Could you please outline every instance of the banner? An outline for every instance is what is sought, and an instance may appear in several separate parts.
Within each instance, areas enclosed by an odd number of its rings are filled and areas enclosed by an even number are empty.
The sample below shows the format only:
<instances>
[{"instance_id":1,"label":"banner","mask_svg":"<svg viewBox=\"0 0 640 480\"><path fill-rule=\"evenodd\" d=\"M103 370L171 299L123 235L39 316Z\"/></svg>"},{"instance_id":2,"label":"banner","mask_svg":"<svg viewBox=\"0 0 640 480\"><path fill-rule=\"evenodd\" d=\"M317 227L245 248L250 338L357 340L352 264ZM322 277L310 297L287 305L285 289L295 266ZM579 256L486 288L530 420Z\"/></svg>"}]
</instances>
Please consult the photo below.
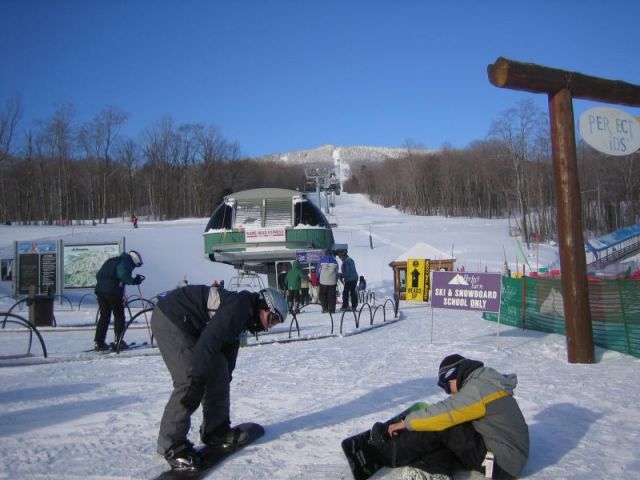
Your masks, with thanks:
<instances>
[{"instance_id":1,"label":"banner","mask_svg":"<svg viewBox=\"0 0 640 480\"><path fill-rule=\"evenodd\" d=\"M431 290L431 304L433 308L472 310L487 312L499 312L500 308L502 277L500 273L447 272L433 272Z\"/></svg>"}]
</instances>

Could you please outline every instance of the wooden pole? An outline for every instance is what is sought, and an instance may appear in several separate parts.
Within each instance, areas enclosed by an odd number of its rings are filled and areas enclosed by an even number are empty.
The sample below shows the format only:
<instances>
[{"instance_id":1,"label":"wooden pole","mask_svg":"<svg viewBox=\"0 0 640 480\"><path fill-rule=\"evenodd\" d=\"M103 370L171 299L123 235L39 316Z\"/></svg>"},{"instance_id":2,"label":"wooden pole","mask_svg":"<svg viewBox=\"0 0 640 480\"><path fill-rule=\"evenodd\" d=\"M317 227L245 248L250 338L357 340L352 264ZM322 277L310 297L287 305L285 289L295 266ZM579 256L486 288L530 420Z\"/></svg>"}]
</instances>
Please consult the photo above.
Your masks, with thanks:
<instances>
[{"instance_id":1,"label":"wooden pole","mask_svg":"<svg viewBox=\"0 0 640 480\"><path fill-rule=\"evenodd\" d=\"M609 80L528 63L519 62L500 57L487 68L489 81L497 87L547 94L549 99L551 130L560 258L562 273L562 284L568 352L568 360L572 363L594 363L594 352L591 318L588 296L580 198L576 154L572 99L577 98L636 107L640 107L640 86L616 80Z\"/></svg>"},{"instance_id":2,"label":"wooden pole","mask_svg":"<svg viewBox=\"0 0 640 480\"><path fill-rule=\"evenodd\" d=\"M556 69L529 63L518 62L500 56L494 64L488 66L489 81L497 87L528 91L534 93L554 94L564 89L568 89L571 93L572 98L577 98L601 102L613 103L635 107L640 107L640 86L617 80L610 80L589 76L579 73Z\"/></svg>"},{"instance_id":3,"label":"wooden pole","mask_svg":"<svg viewBox=\"0 0 640 480\"><path fill-rule=\"evenodd\" d=\"M562 286L568 359L569 363L594 363L594 355L591 316L589 305L581 211L580 193L576 155L574 117L571 92L565 88L553 95L549 95L549 105L554 176L557 211L558 238L562 276Z\"/></svg>"}]
</instances>

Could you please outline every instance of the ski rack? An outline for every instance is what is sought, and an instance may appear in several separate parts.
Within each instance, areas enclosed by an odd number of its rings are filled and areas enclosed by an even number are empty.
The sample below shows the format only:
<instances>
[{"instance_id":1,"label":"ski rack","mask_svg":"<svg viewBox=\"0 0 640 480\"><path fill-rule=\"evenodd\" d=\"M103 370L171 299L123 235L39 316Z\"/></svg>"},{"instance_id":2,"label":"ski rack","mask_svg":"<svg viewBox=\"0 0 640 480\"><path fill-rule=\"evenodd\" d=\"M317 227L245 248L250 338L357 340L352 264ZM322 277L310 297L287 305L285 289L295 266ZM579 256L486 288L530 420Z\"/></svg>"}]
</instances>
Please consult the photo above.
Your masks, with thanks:
<instances>
[{"instance_id":1,"label":"ski rack","mask_svg":"<svg viewBox=\"0 0 640 480\"><path fill-rule=\"evenodd\" d=\"M44 341L36 326L29 321L18 315L8 312L0 314L5 317L2 323L2 328L5 328L7 322L18 324L18 325L27 327L29 330L29 339L26 353L17 357L6 357L9 358L19 358L32 356L31 351L33 340L33 334L35 333L40 343L44 358L48 357L46 346Z\"/></svg>"}]
</instances>

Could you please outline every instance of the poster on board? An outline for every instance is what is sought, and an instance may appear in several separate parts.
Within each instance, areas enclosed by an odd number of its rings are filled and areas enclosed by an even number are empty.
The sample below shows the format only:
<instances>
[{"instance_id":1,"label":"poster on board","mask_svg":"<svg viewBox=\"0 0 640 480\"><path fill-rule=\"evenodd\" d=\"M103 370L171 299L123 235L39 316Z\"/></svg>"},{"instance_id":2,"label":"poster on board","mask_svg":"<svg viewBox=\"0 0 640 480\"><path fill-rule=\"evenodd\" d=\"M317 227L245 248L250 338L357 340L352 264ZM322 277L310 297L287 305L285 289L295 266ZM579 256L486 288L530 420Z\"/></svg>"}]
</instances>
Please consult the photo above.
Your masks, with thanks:
<instances>
[{"instance_id":1,"label":"poster on board","mask_svg":"<svg viewBox=\"0 0 640 480\"><path fill-rule=\"evenodd\" d=\"M102 265L108 258L120 255L121 248L119 243L96 244L90 244L68 245L63 245L63 289L95 288L96 283L96 274Z\"/></svg>"}]
</instances>

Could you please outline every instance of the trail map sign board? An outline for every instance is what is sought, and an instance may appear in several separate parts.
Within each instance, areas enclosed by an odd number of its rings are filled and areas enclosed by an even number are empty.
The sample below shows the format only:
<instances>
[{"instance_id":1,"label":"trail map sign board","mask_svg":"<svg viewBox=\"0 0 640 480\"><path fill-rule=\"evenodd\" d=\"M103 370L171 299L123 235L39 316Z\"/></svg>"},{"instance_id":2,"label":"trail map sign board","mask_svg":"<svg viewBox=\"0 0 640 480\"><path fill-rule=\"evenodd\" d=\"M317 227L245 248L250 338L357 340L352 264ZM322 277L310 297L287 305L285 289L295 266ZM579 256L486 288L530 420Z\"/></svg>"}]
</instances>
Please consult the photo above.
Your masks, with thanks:
<instances>
[{"instance_id":1,"label":"trail map sign board","mask_svg":"<svg viewBox=\"0 0 640 480\"><path fill-rule=\"evenodd\" d=\"M501 273L449 272L432 272L431 303L432 308L468 310L474 310L484 312L499 312L501 296Z\"/></svg>"},{"instance_id":2,"label":"trail map sign board","mask_svg":"<svg viewBox=\"0 0 640 480\"><path fill-rule=\"evenodd\" d=\"M123 242L113 242L102 244L89 244L63 245L63 287L66 289L81 288L94 288L96 284L96 274L102 265L108 258L120 255L123 248Z\"/></svg>"}]
</instances>

